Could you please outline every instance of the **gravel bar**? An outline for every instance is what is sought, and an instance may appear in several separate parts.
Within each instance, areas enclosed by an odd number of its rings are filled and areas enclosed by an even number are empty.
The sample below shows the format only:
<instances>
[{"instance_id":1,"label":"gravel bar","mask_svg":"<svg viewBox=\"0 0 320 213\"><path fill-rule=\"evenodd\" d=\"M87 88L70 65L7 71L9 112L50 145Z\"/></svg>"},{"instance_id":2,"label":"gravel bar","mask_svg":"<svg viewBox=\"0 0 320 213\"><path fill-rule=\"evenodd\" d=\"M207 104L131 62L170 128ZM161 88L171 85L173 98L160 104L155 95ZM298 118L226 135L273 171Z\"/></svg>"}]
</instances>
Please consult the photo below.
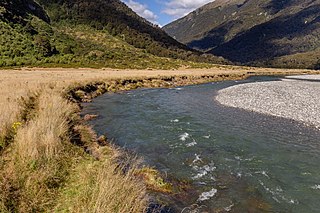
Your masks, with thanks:
<instances>
[{"instance_id":1,"label":"gravel bar","mask_svg":"<svg viewBox=\"0 0 320 213\"><path fill-rule=\"evenodd\" d=\"M279 81L258 82L241 84L220 90L216 98L217 101L226 106L240 108L255 112L281 117L291 119L305 123L307 125L315 126L316 128L320 129L320 75L301 75L299 76L288 76Z\"/></svg>"}]
</instances>

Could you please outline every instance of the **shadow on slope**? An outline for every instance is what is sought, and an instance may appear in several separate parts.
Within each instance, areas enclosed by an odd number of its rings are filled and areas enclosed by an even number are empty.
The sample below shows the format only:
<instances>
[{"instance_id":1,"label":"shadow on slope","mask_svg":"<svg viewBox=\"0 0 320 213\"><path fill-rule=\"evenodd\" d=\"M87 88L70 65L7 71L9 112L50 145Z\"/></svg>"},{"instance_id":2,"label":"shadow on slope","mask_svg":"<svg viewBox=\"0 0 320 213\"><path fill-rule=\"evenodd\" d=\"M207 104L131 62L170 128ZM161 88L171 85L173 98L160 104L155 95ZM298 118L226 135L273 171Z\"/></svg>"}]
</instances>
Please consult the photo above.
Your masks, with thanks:
<instances>
[{"instance_id":1,"label":"shadow on slope","mask_svg":"<svg viewBox=\"0 0 320 213\"><path fill-rule=\"evenodd\" d=\"M248 63L265 60L272 58L311 50L320 45L319 40L320 5L313 5L297 13L279 17L270 21L254 27L247 31L238 35L233 39L226 43L221 45L210 51L210 53L225 57L225 58L235 62ZM308 34L308 38L304 37Z\"/></svg>"},{"instance_id":2,"label":"shadow on slope","mask_svg":"<svg viewBox=\"0 0 320 213\"><path fill-rule=\"evenodd\" d=\"M0 3L0 20L5 21L16 23L25 24L28 22L24 19L27 19L29 15L33 15L38 17L39 18L48 23L50 20L47 14L44 10L39 4L32 0L1 0Z\"/></svg>"}]
</instances>

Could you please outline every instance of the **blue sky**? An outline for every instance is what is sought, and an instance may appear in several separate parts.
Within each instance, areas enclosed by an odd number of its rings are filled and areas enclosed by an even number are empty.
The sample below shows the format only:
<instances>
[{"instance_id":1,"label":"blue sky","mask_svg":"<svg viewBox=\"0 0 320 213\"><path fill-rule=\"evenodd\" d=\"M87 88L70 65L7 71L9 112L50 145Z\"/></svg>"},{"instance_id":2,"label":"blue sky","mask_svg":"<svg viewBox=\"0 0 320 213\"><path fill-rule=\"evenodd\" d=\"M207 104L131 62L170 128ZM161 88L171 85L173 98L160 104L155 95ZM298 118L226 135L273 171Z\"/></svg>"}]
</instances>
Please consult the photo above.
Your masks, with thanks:
<instances>
[{"instance_id":1,"label":"blue sky","mask_svg":"<svg viewBox=\"0 0 320 213\"><path fill-rule=\"evenodd\" d=\"M201 6L207 3L214 1L215 0L157 0L121 0L125 3L136 12L141 16L147 19L153 23L163 26L168 23L174 20L184 16Z\"/></svg>"}]
</instances>

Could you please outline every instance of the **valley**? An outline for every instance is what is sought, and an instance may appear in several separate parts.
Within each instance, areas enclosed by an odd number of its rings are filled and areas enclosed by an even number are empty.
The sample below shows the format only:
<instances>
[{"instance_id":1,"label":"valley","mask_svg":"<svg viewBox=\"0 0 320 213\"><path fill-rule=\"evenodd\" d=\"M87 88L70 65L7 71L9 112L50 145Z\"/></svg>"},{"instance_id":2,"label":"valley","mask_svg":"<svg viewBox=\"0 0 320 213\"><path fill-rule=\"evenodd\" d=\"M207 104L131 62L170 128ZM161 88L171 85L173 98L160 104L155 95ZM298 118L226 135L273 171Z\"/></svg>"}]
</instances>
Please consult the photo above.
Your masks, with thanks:
<instances>
[{"instance_id":1,"label":"valley","mask_svg":"<svg viewBox=\"0 0 320 213\"><path fill-rule=\"evenodd\" d=\"M318 121L317 106L318 102L319 50L319 1L303 0L216 0L161 28L154 22L140 16L129 5L134 3L147 11L147 3L132 1L104 0L0 0L0 212L82 212L131 213L146 212L263 212L277 211L292 212L316 212L318 205L315 199L319 193L319 175L316 169L318 160ZM296 179L301 183L295 187Z\"/></svg>"}]
</instances>

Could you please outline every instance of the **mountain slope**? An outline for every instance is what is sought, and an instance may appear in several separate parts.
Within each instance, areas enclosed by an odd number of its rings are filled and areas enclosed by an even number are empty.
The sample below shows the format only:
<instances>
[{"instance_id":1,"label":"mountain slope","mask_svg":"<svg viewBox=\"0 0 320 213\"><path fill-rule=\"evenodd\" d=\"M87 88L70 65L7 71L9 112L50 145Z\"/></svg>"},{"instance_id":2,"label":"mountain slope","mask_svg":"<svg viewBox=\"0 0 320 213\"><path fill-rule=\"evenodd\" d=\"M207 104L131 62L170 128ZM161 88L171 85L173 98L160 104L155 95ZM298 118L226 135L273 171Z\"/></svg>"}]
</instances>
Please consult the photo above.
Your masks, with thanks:
<instances>
[{"instance_id":1,"label":"mountain slope","mask_svg":"<svg viewBox=\"0 0 320 213\"><path fill-rule=\"evenodd\" d=\"M232 61L247 64L275 66L298 67L303 67L314 68L319 62L319 57L315 56L319 53L320 45L320 0L216 0L191 13L187 16L164 27L164 30L169 34L190 47L198 49L222 56ZM314 60L310 62L310 54Z\"/></svg>"},{"instance_id":2,"label":"mountain slope","mask_svg":"<svg viewBox=\"0 0 320 213\"><path fill-rule=\"evenodd\" d=\"M184 66L204 66L193 62L208 62L212 63L223 62L220 58L210 55L206 56L189 48L173 39L162 30L140 17L119 0L37 0L19 0L15 1L3 0L0 4L0 66L46 65L57 66L61 65L74 66L112 67L127 68L164 68Z\"/></svg>"},{"instance_id":3,"label":"mountain slope","mask_svg":"<svg viewBox=\"0 0 320 213\"><path fill-rule=\"evenodd\" d=\"M26 24L26 19L29 15L33 15L36 16L44 21L49 22L49 17L41 6L32 0L14 0L16 1L8 0L2 0L0 3L0 20L9 22Z\"/></svg>"},{"instance_id":4,"label":"mountain slope","mask_svg":"<svg viewBox=\"0 0 320 213\"><path fill-rule=\"evenodd\" d=\"M44 5L53 21L58 22L64 20L70 20L73 22L80 24L87 24L97 29L107 28L113 35L121 35L125 41L139 48L148 46L152 44L159 47L160 52L164 50L160 47L169 48L176 50L184 50L189 51L189 48L176 41L169 36L162 30L160 28L156 27L135 13L123 3L117 0L84 0L80 1L76 0L39 0L40 4ZM151 50L160 55L159 51L153 50ZM143 44L142 40L145 40Z\"/></svg>"}]
</instances>

